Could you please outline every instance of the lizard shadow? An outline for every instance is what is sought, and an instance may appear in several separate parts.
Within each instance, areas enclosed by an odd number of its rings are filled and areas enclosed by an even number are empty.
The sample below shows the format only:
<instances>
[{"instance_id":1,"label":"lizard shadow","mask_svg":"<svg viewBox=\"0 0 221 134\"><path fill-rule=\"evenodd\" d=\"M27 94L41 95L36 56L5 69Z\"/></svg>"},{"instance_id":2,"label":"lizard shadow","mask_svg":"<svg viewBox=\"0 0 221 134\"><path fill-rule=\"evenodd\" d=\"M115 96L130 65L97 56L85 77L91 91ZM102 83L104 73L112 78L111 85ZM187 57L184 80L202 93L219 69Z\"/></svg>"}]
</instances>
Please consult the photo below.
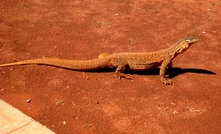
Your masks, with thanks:
<instances>
[{"instance_id":1,"label":"lizard shadow","mask_svg":"<svg viewBox=\"0 0 221 134\"><path fill-rule=\"evenodd\" d=\"M183 68L173 67L175 68L171 68L166 70L166 74L169 75L169 78L173 78L181 74L188 73L206 74L214 74L212 75L217 74L209 70L203 69L191 68L187 68L181 69ZM146 75L159 75L160 69L158 68L153 68L155 69L146 70L148 71L140 72L130 71L131 74Z\"/></svg>"},{"instance_id":2,"label":"lizard shadow","mask_svg":"<svg viewBox=\"0 0 221 134\"><path fill-rule=\"evenodd\" d=\"M208 74L212 75L217 74L209 70L204 69L192 68L183 68L176 67L172 68L166 70L166 75L169 75L168 79L169 78L173 78L181 74L189 73L206 74ZM160 69L158 68L154 68L149 70L143 71L132 71L127 68L125 71L126 74L130 74L147 75L159 75ZM105 68L107 69L102 69L98 71L88 71L86 72L97 73L113 72L117 69L113 68Z\"/></svg>"},{"instance_id":3,"label":"lizard shadow","mask_svg":"<svg viewBox=\"0 0 221 134\"><path fill-rule=\"evenodd\" d=\"M190 68L186 68L184 69L176 67L176 68L169 69L168 72L170 76L169 77L169 78L173 78L181 74L188 73L193 73L202 74L206 74L215 75L216 73L209 70L204 69Z\"/></svg>"}]
</instances>

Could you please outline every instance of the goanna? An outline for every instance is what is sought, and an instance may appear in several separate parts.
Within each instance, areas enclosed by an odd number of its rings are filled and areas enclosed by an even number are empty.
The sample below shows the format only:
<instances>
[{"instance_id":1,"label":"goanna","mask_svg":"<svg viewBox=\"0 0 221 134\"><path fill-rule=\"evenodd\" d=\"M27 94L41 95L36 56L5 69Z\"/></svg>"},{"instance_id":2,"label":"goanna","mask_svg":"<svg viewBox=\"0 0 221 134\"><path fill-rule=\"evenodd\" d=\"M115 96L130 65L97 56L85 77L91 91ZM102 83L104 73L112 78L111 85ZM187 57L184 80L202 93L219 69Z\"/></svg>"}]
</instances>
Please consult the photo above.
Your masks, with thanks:
<instances>
[{"instance_id":1,"label":"goanna","mask_svg":"<svg viewBox=\"0 0 221 134\"><path fill-rule=\"evenodd\" d=\"M174 44L168 48L159 51L153 52L134 52L112 53L103 53L98 56L98 59L86 60L71 60L61 59L49 58L35 59L22 61L0 65L1 67L6 66L22 65L33 64L39 64L55 66L65 68L82 71L88 71L97 70L105 68L116 68L116 73L119 78L123 77L128 78L133 78L128 74L124 74L124 70L126 69L138 71L136 70L148 70L154 68L160 67L160 78L163 83L167 85L168 84L172 84L172 81L165 76L166 70L167 68L171 68L172 66L172 60L178 55L182 53L188 49L191 45L199 40L195 37L191 36L191 37L184 38L178 41Z\"/></svg>"}]
</instances>

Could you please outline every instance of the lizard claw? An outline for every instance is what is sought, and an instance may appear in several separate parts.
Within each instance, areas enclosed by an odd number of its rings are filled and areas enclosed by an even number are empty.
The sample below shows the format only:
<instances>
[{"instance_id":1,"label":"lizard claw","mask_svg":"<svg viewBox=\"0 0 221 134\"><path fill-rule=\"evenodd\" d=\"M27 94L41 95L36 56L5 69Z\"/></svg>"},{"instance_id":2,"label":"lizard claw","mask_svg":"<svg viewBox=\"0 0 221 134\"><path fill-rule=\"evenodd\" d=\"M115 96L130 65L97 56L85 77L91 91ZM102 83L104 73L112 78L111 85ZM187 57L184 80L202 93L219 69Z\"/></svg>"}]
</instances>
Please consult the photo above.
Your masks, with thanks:
<instances>
[{"instance_id":1,"label":"lizard claw","mask_svg":"<svg viewBox=\"0 0 221 134\"><path fill-rule=\"evenodd\" d=\"M120 80L122 77L128 79L133 79L131 75L130 74L126 74L119 72L117 72L117 78L118 76Z\"/></svg>"},{"instance_id":2,"label":"lizard claw","mask_svg":"<svg viewBox=\"0 0 221 134\"><path fill-rule=\"evenodd\" d=\"M161 78L161 82L162 80L163 84L168 85L172 85L173 81L167 78Z\"/></svg>"}]
</instances>

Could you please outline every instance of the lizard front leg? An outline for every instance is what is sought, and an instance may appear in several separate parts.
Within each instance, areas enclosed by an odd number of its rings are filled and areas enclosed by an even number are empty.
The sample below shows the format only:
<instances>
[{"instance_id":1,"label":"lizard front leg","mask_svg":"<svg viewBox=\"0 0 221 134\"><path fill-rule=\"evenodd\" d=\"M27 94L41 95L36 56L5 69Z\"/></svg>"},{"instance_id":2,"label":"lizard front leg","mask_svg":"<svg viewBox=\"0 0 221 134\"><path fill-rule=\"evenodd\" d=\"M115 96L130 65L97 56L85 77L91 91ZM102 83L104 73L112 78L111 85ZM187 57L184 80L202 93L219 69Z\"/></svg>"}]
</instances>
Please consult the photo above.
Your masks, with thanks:
<instances>
[{"instance_id":1,"label":"lizard front leg","mask_svg":"<svg viewBox=\"0 0 221 134\"><path fill-rule=\"evenodd\" d=\"M160 67L160 76L161 80L163 83L163 84L167 85L171 85L172 83L173 82L169 79L165 77L166 69L168 66L169 68L172 67L172 63L170 58L166 58L168 59L165 59L162 63Z\"/></svg>"},{"instance_id":2,"label":"lizard front leg","mask_svg":"<svg viewBox=\"0 0 221 134\"><path fill-rule=\"evenodd\" d=\"M172 61L170 61L167 67L169 69L173 68L172 67Z\"/></svg>"}]
</instances>

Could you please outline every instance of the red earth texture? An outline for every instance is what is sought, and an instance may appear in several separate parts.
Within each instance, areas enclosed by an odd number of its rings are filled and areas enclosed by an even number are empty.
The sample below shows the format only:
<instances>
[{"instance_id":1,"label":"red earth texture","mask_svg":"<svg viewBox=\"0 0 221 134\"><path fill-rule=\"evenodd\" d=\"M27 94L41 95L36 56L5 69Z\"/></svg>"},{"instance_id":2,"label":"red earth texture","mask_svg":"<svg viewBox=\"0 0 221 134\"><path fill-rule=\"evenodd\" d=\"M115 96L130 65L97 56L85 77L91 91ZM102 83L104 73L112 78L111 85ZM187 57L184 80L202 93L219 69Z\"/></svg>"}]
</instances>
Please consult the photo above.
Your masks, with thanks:
<instances>
[{"instance_id":1,"label":"red earth texture","mask_svg":"<svg viewBox=\"0 0 221 134\"><path fill-rule=\"evenodd\" d=\"M173 68L169 72L174 84L166 86L159 80L159 69L143 72L127 72L132 74L134 80L123 79L119 80L113 70L108 70L89 72L82 72L43 65L25 65L0 68L0 98L9 103L57 133L100 134L182 134L217 134L221 132L221 6L221 0L164 0L90 0L0 0L0 63L5 63L46 57L51 58L73 59L80 60L95 59L100 53L109 52L148 52L161 50L170 46L182 38L189 36L195 36L200 40L184 53L176 57L173 61Z\"/></svg>"}]
</instances>

